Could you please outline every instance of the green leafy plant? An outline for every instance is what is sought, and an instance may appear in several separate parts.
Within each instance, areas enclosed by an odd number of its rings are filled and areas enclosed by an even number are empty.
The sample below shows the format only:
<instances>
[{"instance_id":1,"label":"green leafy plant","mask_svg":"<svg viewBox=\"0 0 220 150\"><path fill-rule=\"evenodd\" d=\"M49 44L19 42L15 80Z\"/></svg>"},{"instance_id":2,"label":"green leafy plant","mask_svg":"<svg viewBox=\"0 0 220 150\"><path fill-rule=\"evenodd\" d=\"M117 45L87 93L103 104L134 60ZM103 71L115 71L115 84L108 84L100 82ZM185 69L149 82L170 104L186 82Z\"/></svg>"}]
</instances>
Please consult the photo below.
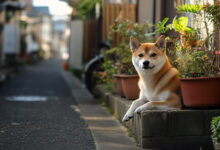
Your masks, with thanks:
<instances>
[{"instance_id":1,"label":"green leafy plant","mask_svg":"<svg viewBox=\"0 0 220 150\"><path fill-rule=\"evenodd\" d=\"M188 17L178 17L180 18L175 17L173 20L172 27L174 30L178 32L185 31L189 33L193 32L193 29L188 27L187 28L188 22Z\"/></svg>"},{"instance_id":2,"label":"green leafy plant","mask_svg":"<svg viewBox=\"0 0 220 150\"><path fill-rule=\"evenodd\" d=\"M28 25L29 24L25 21L20 21L20 26L22 29L26 29Z\"/></svg>"},{"instance_id":3,"label":"green leafy plant","mask_svg":"<svg viewBox=\"0 0 220 150\"><path fill-rule=\"evenodd\" d=\"M169 19L170 18L164 18L162 21L156 24L157 28L155 31L155 33L165 33L169 30L170 30L169 26L165 26L165 25Z\"/></svg>"},{"instance_id":4,"label":"green leafy plant","mask_svg":"<svg viewBox=\"0 0 220 150\"><path fill-rule=\"evenodd\" d=\"M189 4L181 5L177 7L177 12L184 13L189 13L193 14L193 18L196 22L200 24L200 26L204 26L206 34L206 38L204 40L204 46L205 50L213 50L213 40L212 42L213 31L210 31L209 26L210 23L213 23L214 26L218 28L220 23L219 24L220 20L220 3L218 2L216 2L213 4L206 3L206 5L194 4ZM195 2L199 3L198 1Z\"/></svg>"},{"instance_id":5,"label":"green leafy plant","mask_svg":"<svg viewBox=\"0 0 220 150\"><path fill-rule=\"evenodd\" d=\"M82 68L77 68L71 67L70 70L78 79L82 80L83 75L84 71L84 67L85 69L84 65Z\"/></svg>"},{"instance_id":6,"label":"green leafy plant","mask_svg":"<svg viewBox=\"0 0 220 150\"><path fill-rule=\"evenodd\" d=\"M167 42L167 53L169 57L170 62L175 66L177 66L177 62L176 60L178 56L176 54L176 50L178 46L179 48L178 43L179 45L178 39L183 31L188 33L192 33L194 31L191 27L190 29L187 25L188 23L188 18L186 17L178 17L180 18L175 17L174 18L171 24L167 24L167 20L168 22L169 18L164 18L163 21L160 22L156 24L156 29L154 33L152 34L164 34L168 37L166 38ZM185 39L188 39L186 36Z\"/></svg>"},{"instance_id":7,"label":"green leafy plant","mask_svg":"<svg viewBox=\"0 0 220 150\"><path fill-rule=\"evenodd\" d=\"M106 73L106 75L102 80L105 84L105 90L109 92L113 91L113 86L115 82L114 78L114 74L118 73L117 72L117 68L115 63L116 57L117 48L115 47L110 49L106 51L105 51L104 55L104 59L103 68Z\"/></svg>"},{"instance_id":8,"label":"green leafy plant","mask_svg":"<svg viewBox=\"0 0 220 150\"><path fill-rule=\"evenodd\" d=\"M194 49L189 51L187 49L183 49L181 45L177 45L176 49L176 53L177 57L175 61L175 67L178 68L178 69L181 74L179 75L183 78L190 77L212 76L214 76L218 71L218 69L216 65L214 65L214 59L215 56L210 53L206 52L206 51Z\"/></svg>"},{"instance_id":9,"label":"green leafy plant","mask_svg":"<svg viewBox=\"0 0 220 150\"><path fill-rule=\"evenodd\" d=\"M135 37L141 41L145 42L151 40L148 38L150 37L145 34L148 33L151 31L152 25L148 23L144 24L141 24L135 23L129 20L115 20L115 22L112 27L111 27L109 32L108 39L112 44L115 40L119 40L115 38L116 35L119 36L120 42L118 43L129 43L129 40L130 36L134 36Z\"/></svg>"},{"instance_id":10,"label":"green leafy plant","mask_svg":"<svg viewBox=\"0 0 220 150\"><path fill-rule=\"evenodd\" d=\"M106 51L105 50L104 59L103 67L106 72L106 76L103 80L105 84L105 88L107 91L111 91L113 90L114 80L114 74L125 74L132 75L136 74L135 68L133 66L131 60L132 60L131 55L131 51L128 44L122 43L119 46L112 48Z\"/></svg>"},{"instance_id":11,"label":"green leafy plant","mask_svg":"<svg viewBox=\"0 0 220 150\"><path fill-rule=\"evenodd\" d=\"M220 144L220 116L216 117L214 117L211 122L211 128L212 134L212 138L214 141L215 142Z\"/></svg>"},{"instance_id":12,"label":"green leafy plant","mask_svg":"<svg viewBox=\"0 0 220 150\"><path fill-rule=\"evenodd\" d=\"M77 9L77 17L81 19L91 19L95 18L95 9L96 3L100 3L101 4L102 2L102 0L80 0L77 4L76 11ZM101 6L103 5L99 5Z\"/></svg>"},{"instance_id":13,"label":"green leafy plant","mask_svg":"<svg viewBox=\"0 0 220 150\"><path fill-rule=\"evenodd\" d=\"M110 30L108 39L112 43L119 39L120 39L116 45L110 49L105 51L104 56L104 60L103 67L106 73L106 77L103 80L105 84L105 89L109 92L113 91L115 81L114 80L114 74L123 74L132 75L137 74L135 69L133 65L132 64L132 55L129 44L129 40L130 36L134 36L138 39L143 42L147 42L149 40L149 36L145 36L145 33L149 32L152 26L148 24L140 24L134 23L128 20L116 20L114 25L112 26ZM115 38L117 34L119 38Z\"/></svg>"},{"instance_id":14,"label":"green leafy plant","mask_svg":"<svg viewBox=\"0 0 220 150\"><path fill-rule=\"evenodd\" d=\"M187 26L188 22L188 17L185 17L183 16L178 18L176 17L175 16L172 22L172 24L167 24L166 26L166 24L169 19L170 18L164 18L163 21L160 22L156 24L157 30L156 28L155 33L164 34L165 34L172 30L176 32L185 31L190 32L188 33L193 32L193 28L190 28Z\"/></svg>"},{"instance_id":15,"label":"green leafy plant","mask_svg":"<svg viewBox=\"0 0 220 150\"><path fill-rule=\"evenodd\" d=\"M215 64L215 55L213 55L213 51L211 51L205 50L204 45L206 39L202 40L200 32L200 29L196 29L189 27L188 26L188 18L186 17L178 17L180 18L175 17L173 20L172 24L165 25L168 20L166 17L162 22L159 22L157 26L160 28L154 32L164 34L168 35L167 36L167 43L169 43L168 47L167 48L167 53L171 62L172 65L176 67L179 71L180 72L180 76L184 78L187 77L215 76L214 75L218 72L218 68ZM178 36L173 37L168 33L171 31L178 33Z\"/></svg>"},{"instance_id":16,"label":"green leafy plant","mask_svg":"<svg viewBox=\"0 0 220 150\"><path fill-rule=\"evenodd\" d=\"M179 38L173 38L173 40L170 36L168 41L172 41L173 44L171 48L169 46L168 49L169 53L171 53L171 63L179 70L181 77L185 78L190 77L214 76L218 73L219 69L216 64L216 58L215 49L213 46L213 37L212 39L213 32L209 31L208 24L210 23L207 21L212 21L212 23L216 23L215 25L219 24L219 20L215 19L207 19L209 14L203 10L209 7L217 8L216 4L203 6L198 4L185 4L177 7L177 11L183 13L190 13L194 14L194 19L200 23L203 24L206 30L206 35L202 37L201 27L194 28L188 27L188 18L184 17L174 18L172 24L167 26L171 27L174 30L179 33ZM201 19L196 19L200 17Z\"/></svg>"},{"instance_id":17,"label":"green leafy plant","mask_svg":"<svg viewBox=\"0 0 220 150\"><path fill-rule=\"evenodd\" d=\"M181 5L177 7L177 12L182 13L191 13L199 15L205 15L205 17L203 18L207 19L215 24L215 26L218 26L219 28L220 23L219 25L220 19L220 3L219 1L215 1L214 4L211 5L211 4L207 2L205 5L193 4L187 4Z\"/></svg>"},{"instance_id":18,"label":"green leafy plant","mask_svg":"<svg viewBox=\"0 0 220 150\"><path fill-rule=\"evenodd\" d=\"M197 36L196 32L189 33L182 31L181 30L180 41L182 42L176 42L173 49L175 52L175 57L173 65L179 70L181 77L185 78L188 77L195 77L210 76L214 76L218 73L218 68L216 64L215 65L216 56L213 51L208 51L204 49L204 42L201 38Z\"/></svg>"},{"instance_id":19,"label":"green leafy plant","mask_svg":"<svg viewBox=\"0 0 220 150\"><path fill-rule=\"evenodd\" d=\"M212 5L208 4L210 3L205 3L207 4L203 6L203 9L206 14L207 17L209 21L213 22L218 29L220 26L220 2L218 1L217 1Z\"/></svg>"},{"instance_id":20,"label":"green leafy plant","mask_svg":"<svg viewBox=\"0 0 220 150\"><path fill-rule=\"evenodd\" d=\"M132 75L136 74L136 72L133 65L132 64L132 57L130 48L128 44L122 43L117 47L116 56L116 62L115 64L117 68L117 73L121 74L125 74Z\"/></svg>"},{"instance_id":21,"label":"green leafy plant","mask_svg":"<svg viewBox=\"0 0 220 150\"><path fill-rule=\"evenodd\" d=\"M186 4L178 6L177 8L177 12L181 13L185 13L190 12L188 13L193 13L197 14L201 12L202 8L202 5L196 4L187 4L186 2Z\"/></svg>"}]
</instances>

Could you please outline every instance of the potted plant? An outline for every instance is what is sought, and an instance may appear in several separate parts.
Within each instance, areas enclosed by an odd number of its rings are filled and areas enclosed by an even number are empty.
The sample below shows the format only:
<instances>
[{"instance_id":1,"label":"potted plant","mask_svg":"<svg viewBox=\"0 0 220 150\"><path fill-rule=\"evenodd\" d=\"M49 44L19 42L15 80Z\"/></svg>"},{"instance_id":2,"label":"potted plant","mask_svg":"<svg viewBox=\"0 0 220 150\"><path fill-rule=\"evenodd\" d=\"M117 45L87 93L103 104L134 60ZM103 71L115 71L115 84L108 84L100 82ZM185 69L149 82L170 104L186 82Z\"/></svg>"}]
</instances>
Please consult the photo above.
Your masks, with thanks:
<instances>
[{"instance_id":1,"label":"potted plant","mask_svg":"<svg viewBox=\"0 0 220 150\"><path fill-rule=\"evenodd\" d=\"M64 60L63 63L63 69L66 71L70 70L69 69L69 65L67 60Z\"/></svg>"},{"instance_id":2,"label":"potted plant","mask_svg":"<svg viewBox=\"0 0 220 150\"><path fill-rule=\"evenodd\" d=\"M218 74L219 70L218 65L220 64L216 64L216 58L219 53L214 47L213 40L213 33L208 26L209 22L215 23L216 28L215 29L219 28L219 19L217 20L208 10L207 12L207 7L219 7L219 3L215 2L213 5L207 4L203 6L198 4L188 4L182 5L177 7L177 10L182 13L192 13L194 17L193 18L196 23L201 25L196 27L192 28L187 27L188 22L188 18L184 19L182 25L177 26L176 31L178 31L180 35L180 43L176 43L175 48L176 55L175 64L181 75L181 87L183 102L186 107L198 108L213 107L220 107L220 94L219 90L220 82L220 78ZM202 28L206 29L205 30L205 37L202 33ZM218 11L218 18L219 16L220 10L213 9L213 11ZM178 23L178 19L173 24Z\"/></svg>"},{"instance_id":3,"label":"potted plant","mask_svg":"<svg viewBox=\"0 0 220 150\"><path fill-rule=\"evenodd\" d=\"M121 83L122 89L122 94L128 99L134 99L138 98L140 90L138 86L139 77L138 76L135 69L132 64L131 59L132 61L131 55L131 51L129 45L124 43L121 43L118 48L117 51L118 58L115 65L116 65L117 69L117 74L115 74L116 79L119 80L119 87ZM118 87L118 84L117 85Z\"/></svg>"},{"instance_id":4,"label":"potted plant","mask_svg":"<svg viewBox=\"0 0 220 150\"><path fill-rule=\"evenodd\" d=\"M214 117L211 122L211 125L212 137L215 149L216 150L220 150L220 116L216 117Z\"/></svg>"},{"instance_id":5,"label":"potted plant","mask_svg":"<svg viewBox=\"0 0 220 150\"><path fill-rule=\"evenodd\" d=\"M117 48L115 47L105 51L104 54L104 61L103 65L102 65L105 72L106 72L106 75L103 79L102 77L102 82L105 84L104 89L105 87L105 91L112 93L113 92L114 86L113 86L115 82L114 77L115 73L116 75L117 69L115 64L116 54ZM124 95L123 93L121 81L118 81L117 89L117 93L123 96Z\"/></svg>"},{"instance_id":6,"label":"potted plant","mask_svg":"<svg viewBox=\"0 0 220 150\"><path fill-rule=\"evenodd\" d=\"M114 47L109 50L105 51L104 59L104 63L103 66L107 73L106 82L106 89L112 90L112 84L115 78L116 80L117 91L119 95L124 96L128 99L134 99L138 98L139 94L138 82L139 78L132 64L131 53L131 51L129 45L129 37L131 36L135 36L143 41L147 40L145 34L150 28L149 24L145 24L139 25L141 24L134 23L128 20L120 21L122 20L116 20L114 25L111 27L108 39L111 41L112 45L116 45Z\"/></svg>"},{"instance_id":7,"label":"potted plant","mask_svg":"<svg viewBox=\"0 0 220 150\"><path fill-rule=\"evenodd\" d=\"M134 99L138 97L139 93L139 89L137 85L138 79L139 79L133 66L132 65L131 60L131 56L129 46L124 43L121 43L118 47L110 48L112 49L106 51L104 56L104 60L103 67L106 72L106 78L104 79L105 83L105 89L108 91L113 91L114 86L113 86L116 81L117 92L119 95L124 96L128 99Z\"/></svg>"},{"instance_id":8,"label":"potted plant","mask_svg":"<svg viewBox=\"0 0 220 150\"><path fill-rule=\"evenodd\" d=\"M217 64L216 59L220 53L214 46L214 31L210 30L208 25L211 23L215 26L214 29L218 31L220 24L220 2L216 2L212 5L208 3L205 5L200 5L198 0L196 4L189 4L181 5L177 7L177 11L181 13L191 13L193 25L193 27L188 27L188 17L183 16L178 18L176 16L171 24L166 25L168 18L166 18L162 21L158 23L155 33L166 34L168 43L172 43L167 45L167 52L172 65L178 69L180 73L181 81L181 88L184 106L189 107L197 108L208 107L220 107L220 94L219 89L220 83L219 70L220 72L219 64ZM169 34L173 32L179 34Z\"/></svg>"}]
</instances>

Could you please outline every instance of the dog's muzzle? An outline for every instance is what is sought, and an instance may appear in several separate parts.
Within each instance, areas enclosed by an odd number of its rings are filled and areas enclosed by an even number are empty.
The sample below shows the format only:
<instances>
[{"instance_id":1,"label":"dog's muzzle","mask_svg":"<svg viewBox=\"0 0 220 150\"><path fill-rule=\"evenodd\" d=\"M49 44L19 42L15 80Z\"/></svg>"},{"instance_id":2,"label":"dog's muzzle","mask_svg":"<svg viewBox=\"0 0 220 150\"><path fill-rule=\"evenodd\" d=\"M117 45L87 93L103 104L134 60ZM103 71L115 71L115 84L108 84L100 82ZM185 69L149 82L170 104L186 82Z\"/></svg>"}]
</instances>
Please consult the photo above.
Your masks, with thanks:
<instances>
[{"instance_id":1,"label":"dog's muzzle","mask_svg":"<svg viewBox=\"0 0 220 150\"><path fill-rule=\"evenodd\" d=\"M154 67L155 66L150 66L150 62L148 61L144 61L143 64L143 68L146 69L153 69Z\"/></svg>"}]
</instances>

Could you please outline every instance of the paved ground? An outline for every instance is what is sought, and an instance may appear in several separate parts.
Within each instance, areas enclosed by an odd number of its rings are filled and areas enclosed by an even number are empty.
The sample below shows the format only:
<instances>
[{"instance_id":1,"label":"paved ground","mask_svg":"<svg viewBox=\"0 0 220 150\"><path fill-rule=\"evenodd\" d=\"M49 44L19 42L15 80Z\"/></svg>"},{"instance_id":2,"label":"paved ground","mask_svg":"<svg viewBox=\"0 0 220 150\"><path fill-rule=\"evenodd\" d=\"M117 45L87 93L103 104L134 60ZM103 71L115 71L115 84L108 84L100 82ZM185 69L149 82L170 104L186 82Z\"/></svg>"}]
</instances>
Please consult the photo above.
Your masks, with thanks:
<instances>
[{"instance_id":1,"label":"paved ground","mask_svg":"<svg viewBox=\"0 0 220 150\"><path fill-rule=\"evenodd\" d=\"M136 146L136 143L134 139L128 136L128 133L126 129L122 126L118 120L109 113L108 114L107 109L96 102L93 97L88 91L82 83L78 80L69 72L64 72L63 74L71 90L73 97L75 98L78 105L75 109L79 111L83 118L88 124L88 126L91 131L92 132L96 147L96 150L142 150L142 148Z\"/></svg>"},{"instance_id":2,"label":"paved ground","mask_svg":"<svg viewBox=\"0 0 220 150\"><path fill-rule=\"evenodd\" d=\"M12 79L0 85L0 150L73 150L94 150L95 146L91 134L82 118L80 118L80 114L76 110L75 101L71 95L70 91L60 72L61 66L57 60L51 58L51 60L42 62L36 65L28 67L23 71L19 73ZM5 97L10 96L17 96L20 95L48 96L49 100L44 102L17 102L5 101Z\"/></svg>"}]
</instances>

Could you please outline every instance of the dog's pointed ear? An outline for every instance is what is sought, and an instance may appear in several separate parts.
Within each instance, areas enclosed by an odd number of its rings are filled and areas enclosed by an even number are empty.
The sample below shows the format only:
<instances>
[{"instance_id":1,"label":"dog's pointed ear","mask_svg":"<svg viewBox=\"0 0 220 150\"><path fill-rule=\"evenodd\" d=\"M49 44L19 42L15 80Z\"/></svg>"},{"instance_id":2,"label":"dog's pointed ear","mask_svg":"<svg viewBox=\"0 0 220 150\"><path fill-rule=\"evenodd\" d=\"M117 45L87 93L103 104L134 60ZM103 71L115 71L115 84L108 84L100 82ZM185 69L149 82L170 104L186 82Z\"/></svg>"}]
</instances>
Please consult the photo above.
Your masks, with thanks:
<instances>
[{"instance_id":1,"label":"dog's pointed ear","mask_svg":"<svg viewBox=\"0 0 220 150\"><path fill-rule=\"evenodd\" d=\"M132 51L136 51L139 47L141 45L139 41L137 39L132 36L130 38L130 48Z\"/></svg>"},{"instance_id":2,"label":"dog's pointed ear","mask_svg":"<svg viewBox=\"0 0 220 150\"><path fill-rule=\"evenodd\" d=\"M164 51L166 47L166 43L165 36L161 35L157 40L155 44L156 46L156 48L157 46L159 50Z\"/></svg>"}]
</instances>

